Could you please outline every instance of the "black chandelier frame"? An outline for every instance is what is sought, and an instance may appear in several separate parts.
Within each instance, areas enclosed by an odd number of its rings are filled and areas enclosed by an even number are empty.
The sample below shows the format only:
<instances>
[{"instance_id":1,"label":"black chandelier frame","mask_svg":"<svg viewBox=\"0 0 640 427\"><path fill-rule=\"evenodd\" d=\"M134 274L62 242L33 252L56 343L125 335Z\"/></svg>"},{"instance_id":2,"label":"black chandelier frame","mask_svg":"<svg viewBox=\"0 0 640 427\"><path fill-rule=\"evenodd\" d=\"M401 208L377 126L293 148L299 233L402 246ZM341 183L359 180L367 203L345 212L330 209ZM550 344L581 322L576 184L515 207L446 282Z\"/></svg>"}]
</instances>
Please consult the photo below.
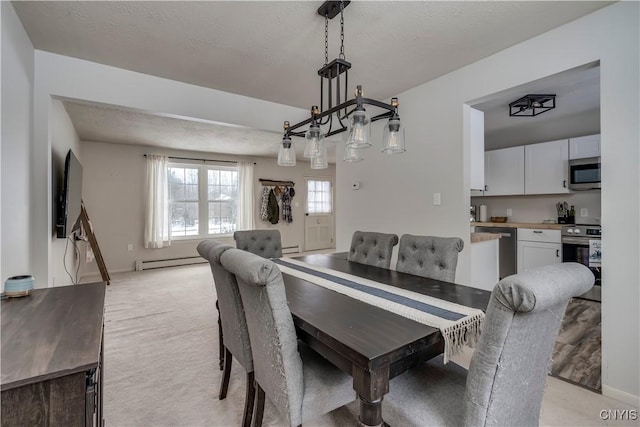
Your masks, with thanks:
<instances>
[{"instance_id":1,"label":"black chandelier frame","mask_svg":"<svg viewBox=\"0 0 640 427\"><path fill-rule=\"evenodd\" d=\"M325 65L317 71L320 78L320 106L315 105L311 107L310 117L292 125L286 122L284 127L285 131L285 138L290 136L305 137L306 130L296 130L310 124L316 124L322 126L330 125L324 137L329 137L344 132L349 128L343 123L355 110L362 110L364 105L370 105L387 111L371 117L369 121L374 122L378 120L391 118L397 115L398 102L397 98L393 98L390 104L364 97L362 87L358 84L354 98L347 100L348 82L348 71L351 67L351 63L346 61L344 53L344 29L343 10L351 1L325 1L317 10L318 14L325 18ZM341 18L341 45L339 57L328 63L328 20L333 18L339 14ZM325 110L325 78L327 81L326 85L327 91L327 110ZM333 129L333 122L335 116L340 127ZM337 105L333 106L334 82L335 79L335 101ZM341 97L341 86L344 87L344 98ZM344 83L341 84L341 75L344 75Z\"/></svg>"}]
</instances>

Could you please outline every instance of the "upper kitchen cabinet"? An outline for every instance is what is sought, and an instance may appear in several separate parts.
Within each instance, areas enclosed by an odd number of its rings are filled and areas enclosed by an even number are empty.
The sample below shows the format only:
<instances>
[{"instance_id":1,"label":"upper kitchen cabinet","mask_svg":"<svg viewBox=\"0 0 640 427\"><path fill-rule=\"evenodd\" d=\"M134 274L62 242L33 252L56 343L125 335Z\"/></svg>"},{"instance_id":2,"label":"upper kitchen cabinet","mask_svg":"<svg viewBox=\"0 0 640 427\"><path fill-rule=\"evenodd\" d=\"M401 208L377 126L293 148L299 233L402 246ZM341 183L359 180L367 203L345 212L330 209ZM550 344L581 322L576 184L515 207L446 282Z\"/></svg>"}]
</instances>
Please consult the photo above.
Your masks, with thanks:
<instances>
[{"instance_id":1,"label":"upper kitchen cabinet","mask_svg":"<svg viewBox=\"0 0 640 427\"><path fill-rule=\"evenodd\" d=\"M465 104L464 109L465 118L466 123L465 128L466 133L464 138L468 138L470 147L470 190L483 190L485 185L484 132L484 112L473 108Z\"/></svg>"},{"instance_id":2,"label":"upper kitchen cabinet","mask_svg":"<svg viewBox=\"0 0 640 427\"><path fill-rule=\"evenodd\" d=\"M600 133L595 135L591 135L569 139L569 160L596 157L600 157Z\"/></svg>"},{"instance_id":3,"label":"upper kitchen cabinet","mask_svg":"<svg viewBox=\"0 0 640 427\"><path fill-rule=\"evenodd\" d=\"M524 194L553 194L568 193L568 174L567 165L569 153L568 144L568 140L563 140L553 141L528 145L524 146L525 172Z\"/></svg>"},{"instance_id":4,"label":"upper kitchen cabinet","mask_svg":"<svg viewBox=\"0 0 640 427\"><path fill-rule=\"evenodd\" d=\"M525 156L524 146L513 147L495 150L485 152L484 161L485 159L485 196L512 195L523 194L525 186L524 180Z\"/></svg>"}]
</instances>

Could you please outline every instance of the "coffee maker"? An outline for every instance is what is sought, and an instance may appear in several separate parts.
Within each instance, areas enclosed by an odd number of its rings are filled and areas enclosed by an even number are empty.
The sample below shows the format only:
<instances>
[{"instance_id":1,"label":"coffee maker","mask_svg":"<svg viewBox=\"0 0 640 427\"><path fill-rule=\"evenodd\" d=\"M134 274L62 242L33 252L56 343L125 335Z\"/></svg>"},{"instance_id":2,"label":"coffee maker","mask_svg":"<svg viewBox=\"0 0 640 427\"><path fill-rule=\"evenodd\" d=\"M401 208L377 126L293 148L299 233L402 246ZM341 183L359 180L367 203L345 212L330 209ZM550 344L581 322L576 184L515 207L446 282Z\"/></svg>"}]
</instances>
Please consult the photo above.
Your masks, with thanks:
<instances>
[{"instance_id":1,"label":"coffee maker","mask_svg":"<svg viewBox=\"0 0 640 427\"><path fill-rule=\"evenodd\" d=\"M478 221L479 209L480 208L476 205L471 205L470 208L470 220L471 222Z\"/></svg>"}]
</instances>

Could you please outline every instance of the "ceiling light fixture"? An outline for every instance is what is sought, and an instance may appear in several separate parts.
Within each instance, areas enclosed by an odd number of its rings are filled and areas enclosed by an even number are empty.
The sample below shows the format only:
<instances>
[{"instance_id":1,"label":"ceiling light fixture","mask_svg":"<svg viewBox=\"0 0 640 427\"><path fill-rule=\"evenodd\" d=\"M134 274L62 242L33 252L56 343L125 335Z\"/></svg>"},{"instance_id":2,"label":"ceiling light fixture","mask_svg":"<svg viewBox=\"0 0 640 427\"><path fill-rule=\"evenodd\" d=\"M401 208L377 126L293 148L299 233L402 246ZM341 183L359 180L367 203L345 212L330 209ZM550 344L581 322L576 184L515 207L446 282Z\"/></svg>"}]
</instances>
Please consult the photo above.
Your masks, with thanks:
<instances>
[{"instance_id":1,"label":"ceiling light fixture","mask_svg":"<svg viewBox=\"0 0 640 427\"><path fill-rule=\"evenodd\" d=\"M545 95L529 94L509 104L510 110L510 116L525 116L532 117L555 108L555 94Z\"/></svg>"},{"instance_id":2,"label":"ceiling light fixture","mask_svg":"<svg viewBox=\"0 0 640 427\"><path fill-rule=\"evenodd\" d=\"M293 125L285 122L283 138L279 148L278 165L285 166L295 166L295 154L293 159L284 155L285 150L292 150L291 136L304 137L306 141L304 156L310 159L312 168L320 169L327 167L325 138L347 131L345 138L345 151L344 160L349 163L362 160L360 150L371 146L371 123L388 117L389 121L385 126L383 133L383 143L381 151L390 154L405 152L404 129L400 121L397 98L393 98L390 104L364 97L362 86L357 85L354 98L347 100L348 86L348 71L352 64L346 61L344 51L344 9L351 1L325 1L316 12L325 18L325 64L318 72L320 79L320 106L314 105L309 118ZM328 59L328 21L340 13L340 56L329 63ZM365 105L387 110L371 118L365 109Z\"/></svg>"}]
</instances>

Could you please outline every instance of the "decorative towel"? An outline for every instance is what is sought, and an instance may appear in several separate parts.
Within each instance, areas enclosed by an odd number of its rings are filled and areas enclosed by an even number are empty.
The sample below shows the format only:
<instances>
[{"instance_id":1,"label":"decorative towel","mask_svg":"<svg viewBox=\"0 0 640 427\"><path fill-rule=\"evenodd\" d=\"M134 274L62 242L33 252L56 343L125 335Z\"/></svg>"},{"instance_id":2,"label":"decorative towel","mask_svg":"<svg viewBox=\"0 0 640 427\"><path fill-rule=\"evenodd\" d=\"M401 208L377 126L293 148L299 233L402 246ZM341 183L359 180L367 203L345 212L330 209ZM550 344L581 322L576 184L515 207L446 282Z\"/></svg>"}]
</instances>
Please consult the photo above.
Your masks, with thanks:
<instances>
[{"instance_id":1,"label":"decorative towel","mask_svg":"<svg viewBox=\"0 0 640 427\"><path fill-rule=\"evenodd\" d=\"M589 240L589 267L601 267L601 258L602 254L601 247L601 240Z\"/></svg>"},{"instance_id":2,"label":"decorative towel","mask_svg":"<svg viewBox=\"0 0 640 427\"><path fill-rule=\"evenodd\" d=\"M468 307L425 295L333 270L309 264L289 258L285 259L273 259L282 272L302 279L361 301L429 326L439 329L445 339L444 362L447 363L450 357L459 353L464 345L474 347L480 336L482 325L485 315L481 310Z\"/></svg>"}]
</instances>

